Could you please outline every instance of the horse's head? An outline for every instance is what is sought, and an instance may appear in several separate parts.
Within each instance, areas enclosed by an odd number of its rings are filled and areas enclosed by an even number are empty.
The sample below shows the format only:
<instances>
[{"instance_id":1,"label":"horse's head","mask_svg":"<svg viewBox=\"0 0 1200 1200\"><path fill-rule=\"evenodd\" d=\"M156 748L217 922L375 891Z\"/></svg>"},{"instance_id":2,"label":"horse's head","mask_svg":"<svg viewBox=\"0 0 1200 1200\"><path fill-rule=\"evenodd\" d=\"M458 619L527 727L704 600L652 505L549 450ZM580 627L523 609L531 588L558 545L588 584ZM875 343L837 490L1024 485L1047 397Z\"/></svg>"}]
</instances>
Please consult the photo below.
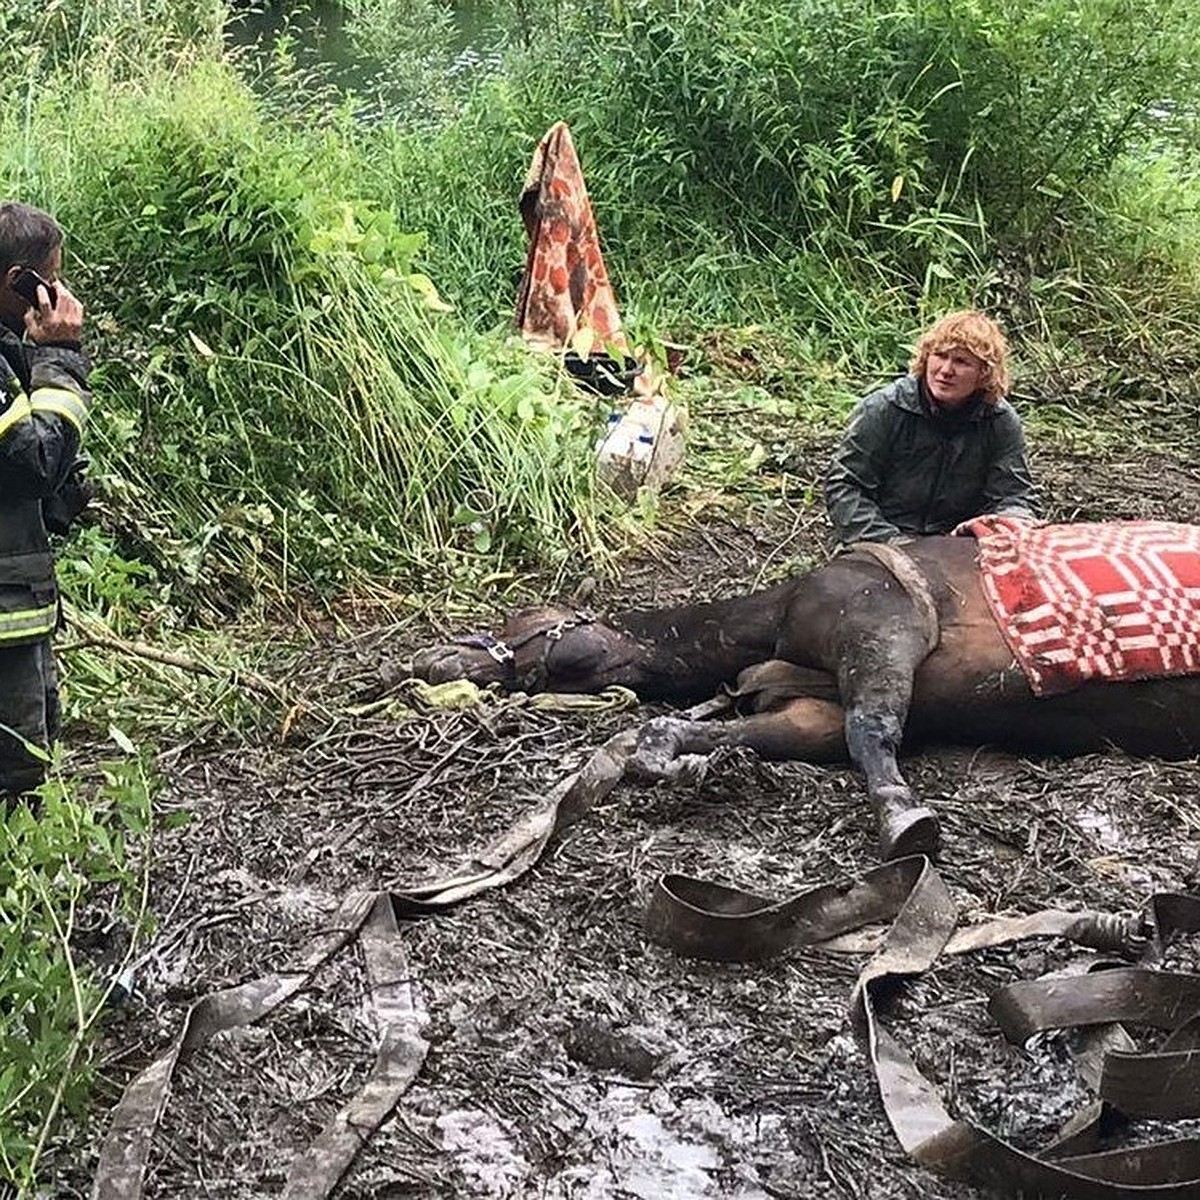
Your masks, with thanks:
<instances>
[{"instance_id":1,"label":"horse's head","mask_svg":"<svg viewBox=\"0 0 1200 1200\"><path fill-rule=\"evenodd\" d=\"M413 659L413 674L433 684L463 678L483 687L497 682L509 690L591 692L617 682L636 687L636 678L631 677L638 663L638 644L636 639L591 616L558 604L521 610L509 617L498 636L476 634L418 652Z\"/></svg>"}]
</instances>

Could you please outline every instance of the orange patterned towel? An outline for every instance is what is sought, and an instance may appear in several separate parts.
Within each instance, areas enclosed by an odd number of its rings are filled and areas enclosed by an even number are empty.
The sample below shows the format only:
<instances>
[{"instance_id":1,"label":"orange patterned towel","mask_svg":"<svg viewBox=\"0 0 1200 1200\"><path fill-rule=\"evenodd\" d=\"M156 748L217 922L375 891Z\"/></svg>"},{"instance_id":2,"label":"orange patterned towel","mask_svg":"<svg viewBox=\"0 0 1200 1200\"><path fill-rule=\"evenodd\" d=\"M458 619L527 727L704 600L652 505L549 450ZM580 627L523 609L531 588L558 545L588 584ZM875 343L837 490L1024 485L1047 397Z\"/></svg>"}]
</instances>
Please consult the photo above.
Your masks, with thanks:
<instances>
[{"instance_id":1,"label":"orange patterned towel","mask_svg":"<svg viewBox=\"0 0 1200 1200\"><path fill-rule=\"evenodd\" d=\"M639 487L657 488L672 474L684 456L683 411L664 394L664 380L648 361L639 363L631 356L600 248L598 232L570 131L561 121L549 130L537 147L519 201L529 241L528 254L518 296L516 323L526 343L540 349L565 353L564 364L578 378L613 383L617 386L590 388L612 398L619 410L613 412L597 448L598 471L619 492L633 497ZM632 401L625 400L624 392L632 392Z\"/></svg>"},{"instance_id":2,"label":"orange patterned towel","mask_svg":"<svg viewBox=\"0 0 1200 1200\"><path fill-rule=\"evenodd\" d=\"M1115 681L1200 673L1200 527L1151 521L1049 525L991 515L966 522L955 533L969 533L978 539L982 585L998 625L1036 695L1057 695L1090 680Z\"/></svg>"},{"instance_id":3,"label":"orange patterned towel","mask_svg":"<svg viewBox=\"0 0 1200 1200\"><path fill-rule=\"evenodd\" d=\"M537 146L520 198L520 208L529 241L526 265L518 296L516 322L525 340L548 350L568 347L581 329L593 332L597 351L609 347L626 350L615 298L601 253L597 229L570 131L561 121L550 129Z\"/></svg>"}]
</instances>

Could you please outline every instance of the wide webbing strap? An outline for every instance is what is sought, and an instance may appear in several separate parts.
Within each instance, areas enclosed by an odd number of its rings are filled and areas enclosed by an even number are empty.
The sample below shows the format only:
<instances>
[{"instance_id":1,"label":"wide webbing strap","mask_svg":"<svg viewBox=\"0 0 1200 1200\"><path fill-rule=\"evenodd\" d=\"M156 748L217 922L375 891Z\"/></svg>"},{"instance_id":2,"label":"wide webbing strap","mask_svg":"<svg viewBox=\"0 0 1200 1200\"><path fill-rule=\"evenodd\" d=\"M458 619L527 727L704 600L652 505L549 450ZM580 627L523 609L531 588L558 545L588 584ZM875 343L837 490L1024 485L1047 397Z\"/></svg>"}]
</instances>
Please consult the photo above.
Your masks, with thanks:
<instances>
[{"instance_id":1,"label":"wide webbing strap","mask_svg":"<svg viewBox=\"0 0 1200 1200\"><path fill-rule=\"evenodd\" d=\"M1200 1195L1200 1140L1186 1138L1127 1149L1099 1151L1101 1128L1113 1108L1127 1117L1181 1118L1200 1114L1200 976L1127 968L1013 984L997 993L989 1008L1008 1038L1019 1043L1042 1029L1078 1027L1119 1030L1104 1046L1084 1040L1079 1067L1085 1076L1099 1055L1101 1104L1092 1105L1071 1124L1070 1142L1058 1141L1039 1154L1027 1153L947 1111L938 1093L880 1019L879 998L902 979L928 971L942 954L1000 944L1031 933L1058 933L1101 948L1127 932L1135 949L1143 948L1146 925L1163 941L1174 931L1200 929L1200 899L1187 896L1156 897L1144 922L1116 922L1105 914L1047 913L975 927L954 946L957 912L943 881L926 858L916 857L890 862L845 886L822 885L781 902L679 875L662 878L646 914L649 935L682 954L713 959L758 960L797 945L826 944L870 923L891 922L883 945L857 978L851 1010L871 1058L886 1114L903 1148L917 1162L939 1172L1030 1197L1114 1200L1132 1197L1179 1197ZM1118 1023L1125 1020L1175 1030L1158 1052L1141 1054Z\"/></svg>"},{"instance_id":2,"label":"wide webbing strap","mask_svg":"<svg viewBox=\"0 0 1200 1200\"><path fill-rule=\"evenodd\" d=\"M375 1061L360 1089L290 1166L283 1196L288 1200L322 1200L332 1193L359 1151L394 1108L421 1069L428 1046L424 1034L428 1019L408 966L396 914L430 913L510 883L531 868L555 836L582 816L617 785L636 742L635 730L614 735L507 832L472 855L461 867L424 886L415 883L386 892L349 892L331 921L303 948L293 971L272 974L205 996L192 1007L171 1047L132 1080L114 1110L93 1181L92 1200L140 1200L154 1136L168 1101L171 1080L181 1056L198 1051L218 1033L267 1018L299 993L322 965L356 939L362 946L379 1041Z\"/></svg>"}]
</instances>

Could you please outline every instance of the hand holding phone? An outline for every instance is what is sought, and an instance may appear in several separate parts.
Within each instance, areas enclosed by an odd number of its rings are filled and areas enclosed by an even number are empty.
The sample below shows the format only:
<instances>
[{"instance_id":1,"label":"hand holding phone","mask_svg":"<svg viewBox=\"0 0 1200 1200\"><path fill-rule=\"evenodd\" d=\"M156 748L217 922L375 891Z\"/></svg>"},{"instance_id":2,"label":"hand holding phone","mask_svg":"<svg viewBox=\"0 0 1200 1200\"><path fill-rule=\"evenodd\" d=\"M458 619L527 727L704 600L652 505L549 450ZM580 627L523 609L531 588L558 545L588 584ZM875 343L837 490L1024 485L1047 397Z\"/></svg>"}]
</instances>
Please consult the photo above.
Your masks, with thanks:
<instances>
[{"instance_id":1,"label":"hand holding phone","mask_svg":"<svg viewBox=\"0 0 1200 1200\"><path fill-rule=\"evenodd\" d=\"M58 343L67 345L81 342L84 314L83 305L62 281L51 283L30 268L21 268L13 277L12 287L29 302L24 314L25 336L35 344Z\"/></svg>"},{"instance_id":2,"label":"hand holding phone","mask_svg":"<svg viewBox=\"0 0 1200 1200\"><path fill-rule=\"evenodd\" d=\"M55 285L46 280L36 271L26 266L21 266L11 285L34 309L42 307L38 288L44 288L51 308L56 307L58 297Z\"/></svg>"}]
</instances>

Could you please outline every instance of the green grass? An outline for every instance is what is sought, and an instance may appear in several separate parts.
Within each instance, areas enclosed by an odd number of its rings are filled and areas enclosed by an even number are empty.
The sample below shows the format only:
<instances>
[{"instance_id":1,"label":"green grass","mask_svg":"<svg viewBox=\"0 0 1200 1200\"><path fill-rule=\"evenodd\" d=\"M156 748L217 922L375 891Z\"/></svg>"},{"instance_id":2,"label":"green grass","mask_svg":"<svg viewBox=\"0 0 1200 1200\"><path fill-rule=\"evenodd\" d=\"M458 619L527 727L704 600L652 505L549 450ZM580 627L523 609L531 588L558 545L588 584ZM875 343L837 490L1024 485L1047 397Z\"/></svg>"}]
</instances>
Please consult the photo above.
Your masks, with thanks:
<instances>
[{"instance_id":1,"label":"green grass","mask_svg":"<svg viewBox=\"0 0 1200 1200\"><path fill-rule=\"evenodd\" d=\"M95 1030L116 981L131 960L146 922L152 824L150 799L154 785L145 763L122 734L118 737L131 756L102 766L98 780L55 777L42 788L41 812L35 816L24 804L0 812L0 1094L0 1174L24 1195L33 1195L51 1135L62 1119L80 1119L86 1111L95 1064ZM94 924L104 902L109 905L108 922L124 943L102 968L85 959L77 945L85 926ZM141 866L135 869L130 846L137 847Z\"/></svg>"},{"instance_id":2,"label":"green grass","mask_svg":"<svg viewBox=\"0 0 1200 1200\"><path fill-rule=\"evenodd\" d=\"M435 284L417 269L424 238L403 228L385 206L358 191L362 150L334 129L276 125L226 65L174 60L132 82L96 70L81 91L35 106L26 135L35 144L70 125L73 137L40 172L41 194L67 197L56 208L71 233L72 267L100 333L92 446L121 543L194 609L279 603L292 588L327 594L367 583L410 591L417 580L434 583L465 556L488 556L488 569L558 568L570 560L599 565L621 536L618 506L595 484L589 459L599 415L554 366L442 310Z\"/></svg>"}]
</instances>

